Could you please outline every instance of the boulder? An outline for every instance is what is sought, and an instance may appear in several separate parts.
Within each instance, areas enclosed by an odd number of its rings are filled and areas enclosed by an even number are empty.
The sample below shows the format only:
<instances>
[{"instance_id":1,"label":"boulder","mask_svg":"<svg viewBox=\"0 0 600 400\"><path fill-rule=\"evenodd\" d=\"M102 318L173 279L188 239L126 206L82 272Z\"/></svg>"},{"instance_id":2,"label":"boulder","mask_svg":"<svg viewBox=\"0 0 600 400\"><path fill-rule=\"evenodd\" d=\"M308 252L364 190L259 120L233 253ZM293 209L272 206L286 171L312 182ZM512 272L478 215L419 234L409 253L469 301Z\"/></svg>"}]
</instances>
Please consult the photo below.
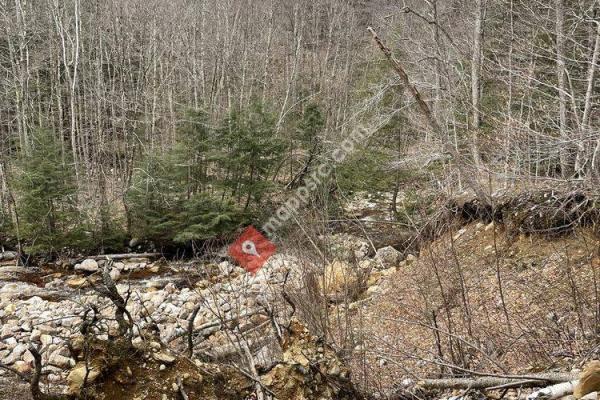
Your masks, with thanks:
<instances>
[{"instance_id":1,"label":"boulder","mask_svg":"<svg viewBox=\"0 0 600 400\"><path fill-rule=\"evenodd\" d=\"M112 268L109 274L110 274L111 279L116 282L117 281L120 279L121 275L119 269L115 268Z\"/></svg>"},{"instance_id":2,"label":"boulder","mask_svg":"<svg viewBox=\"0 0 600 400\"><path fill-rule=\"evenodd\" d=\"M361 260L368 256L370 251L370 246L368 242L356 236L348 234L336 234L334 235L322 237L332 254L338 259L348 261Z\"/></svg>"},{"instance_id":3,"label":"boulder","mask_svg":"<svg viewBox=\"0 0 600 400\"><path fill-rule=\"evenodd\" d=\"M388 268L397 266L401 260L401 253L391 246L387 246L377 250L375 257L376 264L376 268L382 269L386 269Z\"/></svg>"},{"instance_id":4,"label":"boulder","mask_svg":"<svg viewBox=\"0 0 600 400\"><path fill-rule=\"evenodd\" d=\"M98 271L99 267L97 261L93 259L87 259L82 262L83 263L77 264L75 266L75 270L78 270L88 272L94 272Z\"/></svg>"},{"instance_id":5,"label":"boulder","mask_svg":"<svg viewBox=\"0 0 600 400\"><path fill-rule=\"evenodd\" d=\"M338 300L343 296L347 295L352 296L357 293L358 285L358 274L346 263L339 260L335 260L325 267L323 277L319 282L320 287L323 293L334 300Z\"/></svg>"},{"instance_id":6,"label":"boulder","mask_svg":"<svg viewBox=\"0 0 600 400\"><path fill-rule=\"evenodd\" d=\"M96 380L100 376L101 370L93 366L89 370L84 363L78 363L70 372L67 378L67 382L69 386L69 392L75 395L79 394L82 388L87 374L87 384L89 384Z\"/></svg>"}]
</instances>

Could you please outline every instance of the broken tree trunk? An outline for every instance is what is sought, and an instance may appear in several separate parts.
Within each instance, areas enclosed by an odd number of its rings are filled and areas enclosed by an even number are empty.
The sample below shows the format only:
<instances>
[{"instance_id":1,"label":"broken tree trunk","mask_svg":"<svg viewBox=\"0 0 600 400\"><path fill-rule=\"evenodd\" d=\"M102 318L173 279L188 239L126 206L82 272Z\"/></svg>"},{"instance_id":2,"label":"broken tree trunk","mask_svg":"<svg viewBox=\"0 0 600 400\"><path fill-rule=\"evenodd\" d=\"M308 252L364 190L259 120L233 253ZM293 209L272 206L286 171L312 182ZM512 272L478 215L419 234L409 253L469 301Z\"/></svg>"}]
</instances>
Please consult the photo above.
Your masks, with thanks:
<instances>
[{"instance_id":1,"label":"broken tree trunk","mask_svg":"<svg viewBox=\"0 0 600 400\"><path fill-rule=\"evenodd\" d=\"M468 388L475 389L483 389L514 384L523 387L538 387L543 386L548 383L561 383L575 379L577 375L561 373L542 373L538 374L519 376L495 376L471 378L426 379L419 382L419 385L426 389L464 389Z\"/></svg>"}]
</instances>

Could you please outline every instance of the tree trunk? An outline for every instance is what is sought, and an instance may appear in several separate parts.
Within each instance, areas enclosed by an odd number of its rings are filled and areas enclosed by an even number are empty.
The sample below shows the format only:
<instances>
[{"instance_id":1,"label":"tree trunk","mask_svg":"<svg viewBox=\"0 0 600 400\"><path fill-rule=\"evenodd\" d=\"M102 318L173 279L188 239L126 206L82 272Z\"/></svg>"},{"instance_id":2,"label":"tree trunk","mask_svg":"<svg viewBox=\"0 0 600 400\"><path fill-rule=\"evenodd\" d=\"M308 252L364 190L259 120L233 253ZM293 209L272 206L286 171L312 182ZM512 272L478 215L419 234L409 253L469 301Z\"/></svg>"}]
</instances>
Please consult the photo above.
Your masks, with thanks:
<instances>
[{"instance_id":1,"label":"tree trunk","mask_svg":"<svg viewBox=\"0 0 600 400\"><path fill-rule=\"evenodd\" d=\"M472 108L472 144L471 142L473 160L477 169L479 170L481 163L478 144L478 135L481 123L481 79L482 57L483 35L483 29L484 9L483 0L476 0L476 13L475 26L473 34L473 49L471 71L471 86Z\"/></svg>"},{"instance_id":2,"label":"tree trunk","mask_svg":"<svg viewBox=\"0 0 600 400\"><path fill-rule=\"evenodd\" d=\"M566 67L564 51L565 38L564 35L564 0L555 0L556 24L556 69L558 81L559 107L559 129L561 141L565 144L568 140L567 133L567 117L566 78L565 71ZM568 146L560 146L560 155L561 173L563 178L568 178L570 174L570 166Z\"/></svg>"}]
</instances>

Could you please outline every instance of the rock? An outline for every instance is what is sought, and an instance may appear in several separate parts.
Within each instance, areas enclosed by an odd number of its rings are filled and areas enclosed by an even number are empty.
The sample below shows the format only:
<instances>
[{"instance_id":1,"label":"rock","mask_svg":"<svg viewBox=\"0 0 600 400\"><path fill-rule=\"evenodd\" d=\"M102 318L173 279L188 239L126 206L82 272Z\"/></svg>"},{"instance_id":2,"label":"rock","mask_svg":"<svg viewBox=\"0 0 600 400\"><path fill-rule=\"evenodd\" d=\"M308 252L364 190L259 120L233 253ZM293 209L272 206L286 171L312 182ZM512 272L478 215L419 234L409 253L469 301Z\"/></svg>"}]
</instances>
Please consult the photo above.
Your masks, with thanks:
<instances>
[{"instance_id":1,"label":"rock","mask_svg":"<svg viewBox=\"0 0 600 400\"><path fill-rule=\"evenodd\" d=\"M411 264L415 262L418 258L414 255L409 253L405 260L407 264Z\"/></svg>"},{"instance_id":2,"label":"rock","mask_svg":"<svg viewBox=\"0 0 600 400\"><path fill-rule=\"evenodd\" d=\"M99 376L101 371L99 369L92 366L89 371L84 363L78 363L71 371L67 377L67 382L69 386L69 392L76 395L80 392L87 374L87 384L92 383Z\"/></svg>"},{"instance_id":3,"label":"rock","mask_svg":"<svg viewBox=\"0 0 600 400\"><path fill-rule=\"evenodd\" d=\"M113 268L115 268L119 270L120 271L121 271L125 268L125 264L121 262L116 262L113 264Z\"/></svg>"},{"instance_id":4,"label":"rock","mask_svg":"<svg viewBox=\"0 0 600 400\"><path fill-rule=\"evenodd\" d=\"M157 352L161 349L161 346L159 342L153 341L149 343L149 347L153 350Z\"/></svg>"},{"instance_id":5,"label":"rock","mask_svg":"<svg viewBox=\"0 0 600 400\"><path fill-rule=\"evenodd\" d=\"M337 296L338 295L351 292L356 288L358 281L356 273L353 272L351 268L347 263L337 260L336 260L326 266L324 273L324 280L319 280L319 284L324 294Z\"/></svg>"},{"instance_id":6,"label":"rock","mask_svg":"<svg viewBox=\"0 0 600 400\"><path fill-rule=\"evenodd\" d=\"M25 351L27 352L23 353L22 358L23 361L29 363L33 363L34 359L34 358L30 351Z\"/></svg>"},{"instance_id":7,"label":"rock","mask_svg":"<svg viewBox=\"0 0 600 400\"><path fill-rule=\"evenodd\" d=\"M18 328L17 328L16 324L9 324L7 320L2 327L0 329L0 339L9 338L10 338L15 335L13 333L17 331ZM8 320L11 321L13 320Z\"/></svg>"},{"instance_id":8,"label":"rock","mask_svg":"<svg viewBox=\"0 0 600 400\"><path fill-rule=\"evenodd\" d=\"M367 294L372 295L381 293L383 291L381 287L376 285L374 286L372 286L367 289Z\"/></svg>"},{"instance_id":9,"label":"rock","mask_svg":"<svg viewBox=\"0 0 600 400\"><path fill-rule=\"evenodd\" d=\"M132 345L137 349L142 349L145 347L144 340L140 337L138 336L132 339Z\"/></svg>"},{"instance_id":10,"label":"rock","mask_svg":"<svg viewBox=\"0 0 600 400\"><path fill-rule=\"evenodd\" d=\"M377 260L376 267L379 266L379 268L386 269L391 267L395 267L399 264L401 257L401 253L391 246L387 246L377 250L375 257L374 257L376 262Z\"/></svg>"},{"instance_id":11,"label":"rock","mask_svg":"<svg viewBox=\"0 0 600 400\"><path fill-rule=\"evenodd\" d=\"M337 258L344 261L360 260L368 256L370 249L369 243L358 237L353 235L342 233L323 237L323 238L333 255Z\"/></svg>"},{"instance_id":12,"label":"rock","mask_svg":"<svg viewBox=\"0 0 600 400\"><path fill-rule=\"evenodd\" d=\"M15 337L10 337L9 338L5 340L6 348L10 349L11 350L15 348L18 343Z\"/></svg>"},{"instance_id":13,"label":"rock","mask_svg":"<svg viewBox=\"0 0 600 400\"><path fill-rule=\"evenodd\" d=\"M163 351L158 352L152 354L153 358L157 361L167 364L171 364L175 362L176 358L168 353Z\"/></svg>"},{"instance_id":14,"label":"rock","mask_svg":"<svg viewBox=\"0 0 600 400\"><path fill-rule=\"evenodd\" d=\"M13 303L12 303L3 308L6 316L9 316L15 313L16 309L16 305Z\"/></svg>"},{"instance_id":15,"label":"rock","mask_svg":"<svg viewBox=\"0 0 600 400\"><path fill-rule=\"evenodd\" d=\"M97 261L93 259L86 259L80 264L76 264L75 266L75 270L78 270L88 272L94 272L98 271L99 267Z\"/></svg>"},{"instance_id":16,"label":"rock","mask_svg":"<svg viewBox=\"0 0 600 400\"><path fill-rule=\"evenodd\" d=\"M22 374L27 374L31 372L32 370L32 366L33 365L28 362L24 361L16 361L12 367L13 368L18 372Z\"/></svg>"},{"instance_id":17,"label":"rock","mask_svg":"<svg viewBox=\"0 0 600 400\"><path fill-rule=\"evenodd\" d=\"M367 285L368 287L375 286L380 280L382 276L383 276L381 272L374 272L370 274L368 279L367 281Z\"/></svg>"},{"instance_id":18,"label":"rock","mask_svg":"<svg viewBox=\"0 0 600 400\"><path fill-rule=\"evenodd\" d=\"M75 361L67 357L55 353L49 358L48 363L57 367L64 369L70 368Z\"/></svg>"},{"instance_id":19,"label":"rock","mask_svg":"<svg viewBox=\"0 0 600 400\"><path fill-rule=\"evenodd\" d=\"M49 345L52 344L53 340L52 336L51 336L47 334L43 334L40 336L40 340L41 342L44 347Z\"/></svg>"},{"instance_id":20,"label":"rock","mask_svg":"<svg viewBox=\"0 0 600 400\"><path fill-rule=\"evenodd\" d=\"M77 289L82 288L88 285L88 280L84 277L78 277L70 279L69 279L64 283L68 286L72 288Z\"/></svg>"},{"instance_id":21,"label":"rock","mask_svg":"<svg viewBox=\"0 0 600 400\"><path fill-rule=\"evenodd\" d=\"M163 364L160 364L159 369L160 371L164 371L166 368L167 367Z\"/></svg>"},{"instance_id":22,"label":"rock","mask_svg":"<svg viewBox=\"0 0 600 400\"><path fill-rule=\"evenodd\" d=\"M283 346L283 357L284 363L278 364L260 378L262 384L268 387L274 393L274 397L284 399L309 399L330 400L339 397L333 394L343 392L345 395L338 398L350 399L358 398L357 391L348 380L349 370L344 366L330 346L324 346L319 342L317 337L311 335L305 327L293 318L290 324L290 337Z\"/></svg>"},{"instance_id":23,"label":"rock","mask_svg":"<svg viewBox=\"0 0 600 400\"><path fill-rule=\"evenodd\" d=\"M15 360L20 359L23 354L27 351L27 347L26 345L21 343L21 344L16 345L12 352L11 355Z\"/></svg>"},{"instance_id":24,"label":"rock","mask_svg":"<svg viewBox=\"0 0 600 400\"><path fill-rule=\"evenodd\" d=\"M112 280L115 281L115 282L119 280L121 275L119 269L115 268L112 268L109 274Z\"/></svg>"},{"instance_id":25,"label":"rock","mask_svg":"<svg viewBox=\"0 0 600 400\"><path fill-rule=\"evenodd\" d=\"M229 275L234 270L235 266L229 262L228 261L224 261L220 263L219 262L218 267L220 275Z\"/></svg>"},{"instance_id":26,"label":"rock","mask_svg":"<svg viewBox=\"0 0 600 400\"><path fill-rule=\"evenodd\" d=\"M35 342L39 341L41 336L41 332L39 330L35 329L31 332L30 336L30 340Z\"/></svg>"}]
</instances>

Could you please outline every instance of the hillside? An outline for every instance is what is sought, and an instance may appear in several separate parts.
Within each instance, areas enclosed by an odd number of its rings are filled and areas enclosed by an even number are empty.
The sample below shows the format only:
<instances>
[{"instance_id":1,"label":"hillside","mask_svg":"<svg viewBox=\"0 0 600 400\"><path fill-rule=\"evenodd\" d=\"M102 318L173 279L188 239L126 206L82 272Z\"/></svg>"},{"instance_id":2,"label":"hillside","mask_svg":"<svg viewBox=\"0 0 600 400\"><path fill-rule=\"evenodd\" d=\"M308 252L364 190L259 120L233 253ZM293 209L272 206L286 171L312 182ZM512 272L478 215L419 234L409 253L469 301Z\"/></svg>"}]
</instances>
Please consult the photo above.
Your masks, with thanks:
<instances>
[{"instance_id":1,"label":"hillside","mask_svg":"<svg viewBox=\"0 0 600 400\"><path fill-rule=\"evenodd\" d=\"M388 246L371 253L367 242L356 236L341 233L321 238L333 261L320 265L288 253L275 255L254 277L227 261L215 264L127 259L113 264L110 277L118 282L116 289L127 301L127 308L135 324L129 357L114 353L109 340L123 341L113 317L116 303L103 291L102 262L87 260L60 272L51 266L35 271L12 267L1 267L0 302L2 346L0 363L28 375L34 366L29 344L38 345L51 390L73 392L74 372L81 364L79 351L72 348L83 340L95 349L91 360L103 360L87 394L102 397L163 399L178 395L182 377L188 398L230 398L210 386L223 379L232 383L228 390L233 399L253 392L252 374L282 399L311 398L311 390L322 391L322 398L379 398L405 392L436 399L438 391L420 385L432 378L469 376L473 373L525 375L547 371L571 372L597 356L597 269L600 265L600 238L592 226L578 224L557 234L521 232L528 227L463 217L471 204L465 202L461 212L452 211L444 232L421 244L419 254L403 254ZM307 363L306 357L328 362L296 382L286 368ZM340 390L339 384L321 386L312 373L340 380L347 389ZM538 195L527 198L546 198L545 204L571 197ZM236 360L251 355L251 365L241 368ZM189 359L188 337L194 341L194 355ZM527 209L529 216L541 213L535 206ZM81 328L90 322L94 337ZM12 379L9 371L0 371L4 379ZM131 357L146 360L142 363L127 361ZM571 210L587 209L579 202ZM296 318L305 321L308 330ZM188 336L191 321L193 335Z\"/></svg>"}]
</instances>

